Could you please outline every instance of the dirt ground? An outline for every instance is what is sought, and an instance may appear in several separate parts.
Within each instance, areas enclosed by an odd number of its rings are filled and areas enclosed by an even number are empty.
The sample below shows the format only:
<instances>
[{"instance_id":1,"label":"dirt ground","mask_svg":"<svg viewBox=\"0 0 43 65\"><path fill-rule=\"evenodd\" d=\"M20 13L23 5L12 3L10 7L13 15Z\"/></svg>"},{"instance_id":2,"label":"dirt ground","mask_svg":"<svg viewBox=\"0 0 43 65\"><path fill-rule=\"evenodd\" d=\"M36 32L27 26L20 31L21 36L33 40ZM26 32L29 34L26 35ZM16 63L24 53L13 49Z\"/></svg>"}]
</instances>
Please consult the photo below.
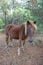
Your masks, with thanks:
<instances>
[{"instance_id":1,"label":"dirt ground","mask_svg":"<svg viewBox=\"0 0 43 65\"><path fill-rule=\"evenodd\" d=\"M5 34L0 33L0 65L43 65L43 37L43 33L42 36L40 34L39 37L37 37L35 38L36 42L39 38L40 37L42 38L39 39L42 39L42 40L39 45L36 45L36 44L33 46L26 41L26 43L24 47L24 51L25 52L21 51L21 55L19 57L17 54L18 44L13 41L9 43L9 44L8 48L5 41ZM39 43L38 41L37 43Z\"/></svg>"}]
</instances>

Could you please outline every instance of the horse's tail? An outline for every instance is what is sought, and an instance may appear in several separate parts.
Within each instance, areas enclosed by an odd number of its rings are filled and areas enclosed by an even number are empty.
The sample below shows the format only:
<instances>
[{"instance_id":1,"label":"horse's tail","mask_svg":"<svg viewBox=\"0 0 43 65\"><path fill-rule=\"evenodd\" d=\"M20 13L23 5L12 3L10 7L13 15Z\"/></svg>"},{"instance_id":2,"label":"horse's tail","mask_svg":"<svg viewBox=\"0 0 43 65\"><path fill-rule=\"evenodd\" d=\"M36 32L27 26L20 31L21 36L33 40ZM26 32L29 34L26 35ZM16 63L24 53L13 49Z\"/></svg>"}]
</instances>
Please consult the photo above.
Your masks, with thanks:
<instances>
[{"instance_id":1,"label":"horse's tail","mask_svg":"<svg viewBox=\"0 0 43 65\"><path fill-rule=\"evenodd\" d=\"M6 38L6 42L8 46L9 40L9 32L12 27L10 24L8 25L7 25L5 30Z\"/></svg>"},{"instance_id":2,"label":"horse's tail","mask_svg":"<svg viewBox=\"0 0 43 65\"><path fill-rule=\"evenodd\" d=\"M6 31L6 42L8 46L8 44L9 36L7 28L6 29L5 33Z\"/></svg>"},{"instance_id":3,"label":"horse's tail","mask_svg":"<svg viewBox=\"0 0 43 65\"><path fill-rule=\"evenodd\" d=\"M9 41L9 37L6 33L6 42L8 46Z\"/></svg>"}]
</instances>

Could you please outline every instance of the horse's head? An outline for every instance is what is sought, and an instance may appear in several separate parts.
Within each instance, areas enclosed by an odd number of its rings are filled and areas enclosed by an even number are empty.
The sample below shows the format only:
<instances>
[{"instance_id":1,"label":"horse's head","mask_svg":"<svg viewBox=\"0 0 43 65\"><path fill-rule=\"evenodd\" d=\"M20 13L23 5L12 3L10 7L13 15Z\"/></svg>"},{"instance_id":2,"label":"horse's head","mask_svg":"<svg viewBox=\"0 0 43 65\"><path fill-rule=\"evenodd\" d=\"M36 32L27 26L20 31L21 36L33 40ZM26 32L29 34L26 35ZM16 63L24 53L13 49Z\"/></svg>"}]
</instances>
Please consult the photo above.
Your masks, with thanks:
<instances>
[{"instance_id":1,"label":"horse's head","mask_svg":"<svg viewBox=\"0 0 43 65\"><path fill-rule=\"evenodd\" d=\"M33 36L36 30L37 30L37 26L36 21L30 22L32 21L27 21L27 35L29 36Z\"/></svg>"}]
</instances>

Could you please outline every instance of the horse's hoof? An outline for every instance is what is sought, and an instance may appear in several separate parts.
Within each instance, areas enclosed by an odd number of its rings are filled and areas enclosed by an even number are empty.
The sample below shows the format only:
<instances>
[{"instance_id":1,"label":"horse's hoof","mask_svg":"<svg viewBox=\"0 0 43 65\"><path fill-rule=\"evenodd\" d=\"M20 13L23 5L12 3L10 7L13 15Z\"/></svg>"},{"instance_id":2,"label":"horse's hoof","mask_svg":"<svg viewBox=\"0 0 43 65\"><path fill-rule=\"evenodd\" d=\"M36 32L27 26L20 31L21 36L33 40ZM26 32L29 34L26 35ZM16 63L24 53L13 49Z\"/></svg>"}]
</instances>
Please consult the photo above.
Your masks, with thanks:
<instances>
[{"instance_id":1,"label":"horse's hoof","mask_svg":"<svg viewBox=\"0 0 43 65\"><path fill-rule=\"evenodd\" d=\"M32 40L28 40L28 41L31 45L34 41Z\"/></svg>"}]
</instances>

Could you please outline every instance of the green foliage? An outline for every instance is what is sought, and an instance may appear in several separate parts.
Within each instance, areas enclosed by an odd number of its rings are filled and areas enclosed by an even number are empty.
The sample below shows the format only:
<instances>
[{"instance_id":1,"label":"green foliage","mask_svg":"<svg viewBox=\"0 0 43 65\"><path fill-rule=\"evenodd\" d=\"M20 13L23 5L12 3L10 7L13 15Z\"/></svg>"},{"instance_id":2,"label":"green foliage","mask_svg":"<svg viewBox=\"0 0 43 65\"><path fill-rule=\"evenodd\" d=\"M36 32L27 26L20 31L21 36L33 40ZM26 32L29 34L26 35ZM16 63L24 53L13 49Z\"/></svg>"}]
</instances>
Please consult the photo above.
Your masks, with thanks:
<instances>
[{"instance_id":1,"label":"green foliage","mask_svg":"<svg viewBox=\"0 0 43 65\"><path fill-rule=\"evenodd\" d=\"M5 24L1 18L0 20L0 26L6 25Z\"/></svg>"},{"instance_id":2,"label":"green foliage","mask_svg":"<svg viewBox=\"0 0 43 65\"><path fill-rule=\"evenodd\" d=\"M34 2L36 2L36 4L34 4L32 5L33 2L32 3L31 0L24 0L26 1L22 0L24 1L20 3L15 0L8 0L10 1L6 0L0 0L0 12L3 13L2 18L0 15L0 19L1 17L3 21L6 21L4 22L0 22L0 25L4 25L5 24L6 25L10 23L20 24L26 22L27 20L31 20L35 21L36 19L38 27L38 31L43 31L43 24L42 26L43 22L43 0L37 0L37 3L36 1L36 0Z\"/></svg>"}]
</instances>

